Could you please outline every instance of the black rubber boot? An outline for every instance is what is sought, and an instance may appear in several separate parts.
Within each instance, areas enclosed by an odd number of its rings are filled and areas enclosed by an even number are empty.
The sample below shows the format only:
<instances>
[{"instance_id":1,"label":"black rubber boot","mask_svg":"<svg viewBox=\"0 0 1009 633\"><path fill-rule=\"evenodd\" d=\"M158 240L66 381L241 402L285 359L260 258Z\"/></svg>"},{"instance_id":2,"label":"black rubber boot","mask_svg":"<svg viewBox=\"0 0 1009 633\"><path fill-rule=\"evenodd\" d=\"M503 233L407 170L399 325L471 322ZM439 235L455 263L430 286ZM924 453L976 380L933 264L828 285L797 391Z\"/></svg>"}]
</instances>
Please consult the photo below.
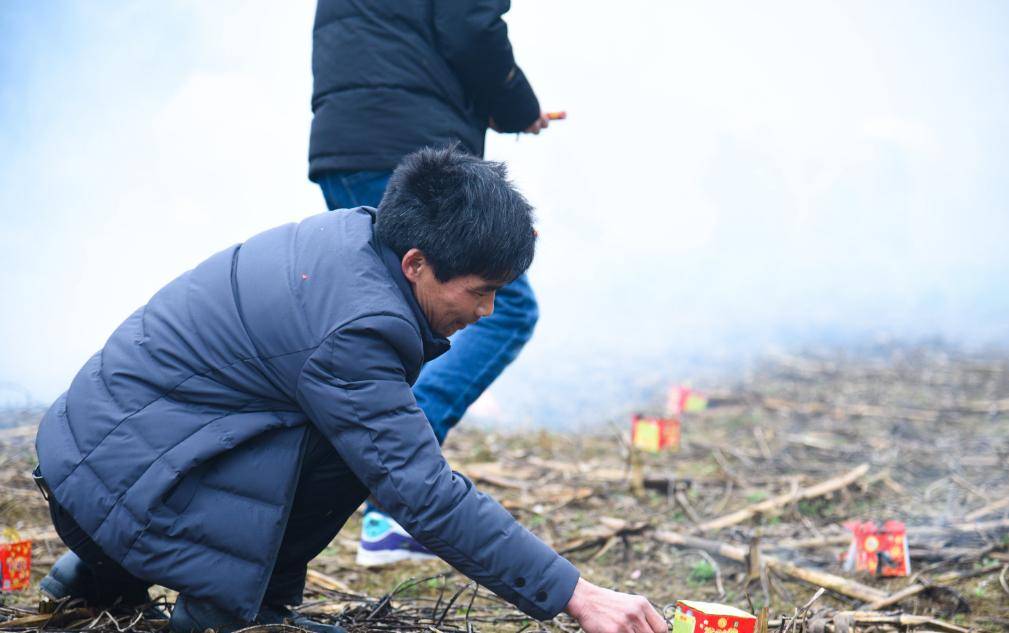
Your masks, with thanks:
<instances>
[{"instance_id":1,"label":"black rubber boot","mask_svg":"<svg viewBox=\"0 0 1009 633\"><path fill-rule=\"evenodd\" d=\"M345 629L337 625L318 622L296 613L287 607L263 605L257 619L256 624L289 624L316 633L346 633Z\"/></svg>"},{"instance_id":2,"label":"black rubber boot","mask_svg":"<svg viewBox=\"0 0 1009 633\"><path fill-rule=\"evenodd\" d=\"M250 623L239 619L208 601L190 598L180 595L177 599L170 618L169 625L171 633L202 633L207 629L212 629L217 633L228 633L251 625Z\"/></svg>"},{"instance_id":3,"label":"black rubber boot","mask_svg":"<svg viewBox=\"0 0 1009 633\"><path fill-rule=\"evenodd\" d=\"M176 602L169 624L171 633L202 633L207 629L212 629L217 633L229 633L256 624L288 624L305 629L314 633L347 633L342 627L313 621L303 616L298 615L286 607L264 606L254 623L242 621L223 609L205 600L190 598L180 595Z\"/></svg>"},{"instance_id":4,"label":"black rubber boot","mask_svg":"<svg viewBox=\"0 0 1009 633\"><path fill-rule=\"evenodd\" d=\"M91 607L104 609L109 608L119 611L130 611L151 601L146 587L128 587L120 591L101 582L90 567L72 551L68 551L59 558L45 577L38 583L42 592L52 600L81 599ZM144 616L148 619L167 619L167 614L156 606L145 607Z\"/></svg>"}]
</instances>

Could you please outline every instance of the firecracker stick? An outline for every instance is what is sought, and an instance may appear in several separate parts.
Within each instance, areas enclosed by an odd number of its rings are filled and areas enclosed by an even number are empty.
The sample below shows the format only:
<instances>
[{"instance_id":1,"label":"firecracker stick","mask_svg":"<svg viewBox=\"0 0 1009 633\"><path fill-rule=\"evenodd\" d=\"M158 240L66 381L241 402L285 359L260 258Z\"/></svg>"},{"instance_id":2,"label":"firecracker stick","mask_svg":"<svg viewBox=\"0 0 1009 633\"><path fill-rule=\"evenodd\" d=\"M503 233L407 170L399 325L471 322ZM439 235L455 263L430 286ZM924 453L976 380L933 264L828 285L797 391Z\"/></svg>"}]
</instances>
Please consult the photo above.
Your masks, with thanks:
<instances>
[{"instance_id":1,"label":"firecracker stick","mask_svg":"<svg viewBox=\"0 0 1009 633\"><path fill-rule=\"evenodd\" d=\"M554 120L563 120L567 118L567 115L566 111L555 111L553 112L549 112L545 113L545 117L549 120L553 121Z\"/></svg>"},{"instance_id":2,"label":"firecracker stick","mask_svg":"<svg viewBox=\"0 0 1009 633\"><path fill-rule=\"evenodd\" d=\"M819 497L843 488L863 477L869 470L869 464L864 463L842 475L809 487L803 488L756 503L734 512L708 521L698 526L697 530L703 532L714 531L743 522L759 514L768 512L782 507L792 502Z\"/></svg>"},{"instance_id":3,"label":"firecracker stick","mask_svg":"<svg viewBox=\"0 0 1009 633\"><path fill-rule=\"evenodd\" d=\"M767 554L762 554L761 559L767 567L817 586L867 602L873 602L887 598L888 594L875 588L822 571L802 567ZM656 531L654 537L661 542L679 546L704 550L742 563L747 560L747 548L717 541L669 531Z\"/></svg>"}]
</instances>

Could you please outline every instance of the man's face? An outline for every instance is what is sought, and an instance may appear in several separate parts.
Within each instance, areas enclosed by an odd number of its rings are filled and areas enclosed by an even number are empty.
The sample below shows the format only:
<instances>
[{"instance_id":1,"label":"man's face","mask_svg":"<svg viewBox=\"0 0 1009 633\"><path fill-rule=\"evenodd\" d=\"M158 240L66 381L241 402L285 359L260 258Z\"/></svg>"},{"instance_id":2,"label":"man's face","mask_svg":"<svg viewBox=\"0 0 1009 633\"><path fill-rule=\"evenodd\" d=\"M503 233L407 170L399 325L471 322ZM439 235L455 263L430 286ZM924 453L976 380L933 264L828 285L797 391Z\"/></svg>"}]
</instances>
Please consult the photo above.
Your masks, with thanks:
<instances>
[{"instance_id":1,"label":"man's face","mask_svg":"<svg viewBox=\"0 0 1009 633\"><path fill-rule=\"evenodd\" d=\"M412 249L403 256L402 265L404 274L412 285L416 299L427 318L434 332L442 336L448 336L486 316L493 314L495 293L504 284L497 281L491 281L477 275L468 275L454 278L446 282L439 281L429 260L417 249Z\"/></svg>"}]
</instances>

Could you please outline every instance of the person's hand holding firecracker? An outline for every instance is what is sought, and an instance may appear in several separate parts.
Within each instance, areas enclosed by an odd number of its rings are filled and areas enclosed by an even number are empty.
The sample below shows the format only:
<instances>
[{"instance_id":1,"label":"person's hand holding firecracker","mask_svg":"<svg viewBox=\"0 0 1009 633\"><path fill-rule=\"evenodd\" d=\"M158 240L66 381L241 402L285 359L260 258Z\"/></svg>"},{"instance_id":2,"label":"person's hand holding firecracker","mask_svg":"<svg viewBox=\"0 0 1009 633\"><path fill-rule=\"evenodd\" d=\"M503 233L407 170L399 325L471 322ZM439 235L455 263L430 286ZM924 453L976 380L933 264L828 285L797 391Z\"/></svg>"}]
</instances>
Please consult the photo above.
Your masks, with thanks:
<instances>
[{"instance_id":1,"label":"person's hand holding firecracker","mask_svg":"<svg viewBox=\"0 0 1009 633\"><path fill-rule=\"evenodd\" d=\"M561 111L559 112L542 112L539 117L524 130L523 133L534 134L538 135L540 131L548 127L551 120L561 120L566 119L566 112ZM492 116L489 123L490 128L500 133L501 131L496 125Z\"/></svg>"}]
</instances>

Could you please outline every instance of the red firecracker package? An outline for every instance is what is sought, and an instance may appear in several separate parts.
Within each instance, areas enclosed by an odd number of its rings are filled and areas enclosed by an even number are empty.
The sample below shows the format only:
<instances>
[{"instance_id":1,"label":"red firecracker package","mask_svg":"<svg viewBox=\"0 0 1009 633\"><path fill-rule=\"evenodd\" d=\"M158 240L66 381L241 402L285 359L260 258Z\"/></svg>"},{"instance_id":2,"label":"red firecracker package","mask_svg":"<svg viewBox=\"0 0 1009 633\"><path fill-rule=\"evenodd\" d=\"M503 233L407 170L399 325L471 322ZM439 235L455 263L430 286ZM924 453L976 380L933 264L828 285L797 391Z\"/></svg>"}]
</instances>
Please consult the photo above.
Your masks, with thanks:
<instances>
[{"instance_id":1,"label":"red firecracker package","mask_svg":"<svg viewBox=\"0 0 1009 633\"><path fill-rule=\"evenodd\" d=\"M754 633L757 618L750 614L731 606L714 603L681 600L677 602L673 623L672 633Z\"/></svg>"},{"instance_id":2,"label":"red firecracker package","mask_svg":"<svg viewBox=\"0 0 1009 633\"><path fill-rule=\"evenodd\" d=\"M708 401L706 397L687 386L679 385L673 385L667 394L666 409L669 415L678 415L685 412L692 412L701 411L707 408Z\"/></svg>"},{"instance_id":3,"label":"red firecracker package","mask_svg":"<svg viewBox=\"0 0 1009 633\"><path fill-rule=\"evenodd\" d=\"M29 588L30 583L31 547L31 541L20 539L16 532L7 529L4 534L8 542L0 543L0 584L3 591L15 591Z\"/></svg>"},{"instance_id":4,"label":"red firecracker package","mask_svg":"<svg viewBox=\"0 0 1009 633\"><path fill-rule=\"evenodd\" d=\"M678 450L680 443L680 421L675 418L659 418L634 415L632 419L632 445L636 448L650 452L657 452L665 450Z\"/></svg>"},{"instance_id":5,"label":"red firecracker package","mask_svg":"<svg viewBox=\"0 0 1009 633\"><path fill-rule=\"evenodd\" d=\"M864 572L876 576L906 576L910 574L910 562L905 525L900 521L888 520L879 529L873 521L851 521L844 524L852 533L852 541L844 562L844 568L848 571Z\"/></svg>"}]
</instances>

